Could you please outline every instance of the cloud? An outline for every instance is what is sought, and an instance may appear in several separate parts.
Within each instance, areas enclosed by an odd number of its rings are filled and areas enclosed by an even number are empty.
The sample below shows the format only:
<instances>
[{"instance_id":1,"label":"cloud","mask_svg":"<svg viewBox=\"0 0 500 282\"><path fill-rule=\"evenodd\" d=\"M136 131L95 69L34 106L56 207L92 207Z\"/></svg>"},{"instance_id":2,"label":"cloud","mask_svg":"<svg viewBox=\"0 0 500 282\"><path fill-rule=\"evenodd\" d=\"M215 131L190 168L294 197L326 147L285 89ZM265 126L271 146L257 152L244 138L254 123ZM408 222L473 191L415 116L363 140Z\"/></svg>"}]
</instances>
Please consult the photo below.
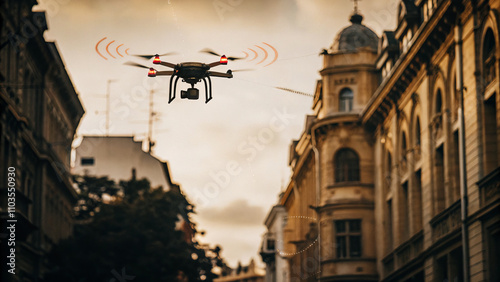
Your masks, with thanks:
<instances>
[{"instance_id":1,"label":"cloud","mask_svg":"<svg viewBox=\"0 0 500 282\"><path fill-rule=\"evenodd\" d=\"M262 207L256 206L249 204L247 200L243 199L238 199L228 204L227 206L219 208L213 208L211 207L203 209L197 212L201 220L223 224L227 226L239 226L262 225L265 215L264 211Z\"/></svg>"}]
</instances>

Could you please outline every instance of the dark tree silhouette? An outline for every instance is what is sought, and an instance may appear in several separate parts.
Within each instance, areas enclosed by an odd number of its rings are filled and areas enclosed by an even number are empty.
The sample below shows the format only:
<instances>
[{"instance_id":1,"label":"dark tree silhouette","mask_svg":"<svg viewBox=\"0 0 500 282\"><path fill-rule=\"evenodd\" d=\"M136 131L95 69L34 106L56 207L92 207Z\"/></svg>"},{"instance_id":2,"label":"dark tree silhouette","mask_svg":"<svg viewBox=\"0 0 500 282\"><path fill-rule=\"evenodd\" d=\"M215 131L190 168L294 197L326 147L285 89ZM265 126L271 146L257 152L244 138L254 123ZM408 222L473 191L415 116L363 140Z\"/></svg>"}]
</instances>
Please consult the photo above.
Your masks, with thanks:
<instances>
[{"instance_id":1,"label":"dark tree silhouette","mask_svg":"<svg viewBox=\"0 0 500 282\"><path fill-rule=\"evenodd\" d=\"M213 267L223 265L219 247L212 249L201 246L191 239L196 232L193 224L189 222L192 232L189 236L176 225L182 216L186 219L194 209L178 189L164 190L160 188L152 189L148 180L144 179L138 180L134 178L128 181L121 181L118 186L106 178L95 178L83 177L79 183L81 200L75 212L87 223L75 225L74 235L55 246L49 256L50 271L46 276L46 281L82 282L111 281L211 281L218 276L211 272ZM114 201L104 203L101 196L111 190Z\"/></svg>"}]
</instances>

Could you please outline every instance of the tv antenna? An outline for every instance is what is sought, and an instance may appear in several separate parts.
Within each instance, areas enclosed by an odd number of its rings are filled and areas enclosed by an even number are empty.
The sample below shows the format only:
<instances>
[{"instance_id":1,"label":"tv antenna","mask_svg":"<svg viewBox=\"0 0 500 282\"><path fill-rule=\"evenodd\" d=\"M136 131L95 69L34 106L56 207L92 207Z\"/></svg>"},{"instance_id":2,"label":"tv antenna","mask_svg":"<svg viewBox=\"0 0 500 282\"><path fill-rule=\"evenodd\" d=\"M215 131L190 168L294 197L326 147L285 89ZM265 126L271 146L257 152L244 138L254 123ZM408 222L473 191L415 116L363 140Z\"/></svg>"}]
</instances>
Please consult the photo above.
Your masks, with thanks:
<instances>
[{"instance_id":1,"label":"tv antenna","mask_svg":"<svg viewBox=\"0 0 500 282\"><path fill-rule=\"evenodd\" d=\"M110 83L118 81L115 79L108 79L107 82L106 101L106 136L109 136L109 132L110 114Z\"/></svg>"}]
</instances>

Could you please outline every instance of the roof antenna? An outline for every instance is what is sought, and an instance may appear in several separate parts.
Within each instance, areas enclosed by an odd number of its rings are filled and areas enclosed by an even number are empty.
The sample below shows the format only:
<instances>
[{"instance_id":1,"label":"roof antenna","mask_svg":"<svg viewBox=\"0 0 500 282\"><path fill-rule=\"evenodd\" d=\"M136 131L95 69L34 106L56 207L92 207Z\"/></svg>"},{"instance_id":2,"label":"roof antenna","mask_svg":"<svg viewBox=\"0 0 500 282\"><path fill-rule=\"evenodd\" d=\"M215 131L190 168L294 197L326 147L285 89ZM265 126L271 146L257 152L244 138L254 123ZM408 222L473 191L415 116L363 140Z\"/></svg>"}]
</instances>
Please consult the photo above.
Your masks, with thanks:
<instances>
[{"instance_id":1,"label":"roof antenna","mask_svg":"<svg viewBox=\"0 0 500 282\"><path fill-rule=\"evenodd\" d=\"M354 4L354 10L352 15L351 16L350 21L354 24L361 24L363 19L363 17L360 13L359 15L359 4L358 2L362 0L351 0Z\"/></svg>"}]
</instances>

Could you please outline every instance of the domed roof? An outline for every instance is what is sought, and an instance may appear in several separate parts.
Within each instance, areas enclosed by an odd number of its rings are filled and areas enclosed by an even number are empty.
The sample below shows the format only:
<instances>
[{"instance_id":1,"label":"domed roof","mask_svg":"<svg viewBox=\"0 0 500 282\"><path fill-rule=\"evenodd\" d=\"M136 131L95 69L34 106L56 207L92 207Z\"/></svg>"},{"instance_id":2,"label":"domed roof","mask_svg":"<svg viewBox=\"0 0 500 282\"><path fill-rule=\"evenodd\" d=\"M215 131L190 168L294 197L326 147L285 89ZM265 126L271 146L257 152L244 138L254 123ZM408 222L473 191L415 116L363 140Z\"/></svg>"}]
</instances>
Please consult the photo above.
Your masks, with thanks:
<instances>
[{"instance_id":1,"label":"domed roof","mask_svg":"<svg viewBox=\"0 0 500 282\"><path fill-rule=\"evenodd\" d=\"M340 32L335 39L334 42L330 48L333 51L356 51L362 47L369 47L376 51L377 51L379 38L371 29L367 27L362 24L363 16L355 12L350 19L352 25L347 27Z\"/></svg>"}]
</instances>

